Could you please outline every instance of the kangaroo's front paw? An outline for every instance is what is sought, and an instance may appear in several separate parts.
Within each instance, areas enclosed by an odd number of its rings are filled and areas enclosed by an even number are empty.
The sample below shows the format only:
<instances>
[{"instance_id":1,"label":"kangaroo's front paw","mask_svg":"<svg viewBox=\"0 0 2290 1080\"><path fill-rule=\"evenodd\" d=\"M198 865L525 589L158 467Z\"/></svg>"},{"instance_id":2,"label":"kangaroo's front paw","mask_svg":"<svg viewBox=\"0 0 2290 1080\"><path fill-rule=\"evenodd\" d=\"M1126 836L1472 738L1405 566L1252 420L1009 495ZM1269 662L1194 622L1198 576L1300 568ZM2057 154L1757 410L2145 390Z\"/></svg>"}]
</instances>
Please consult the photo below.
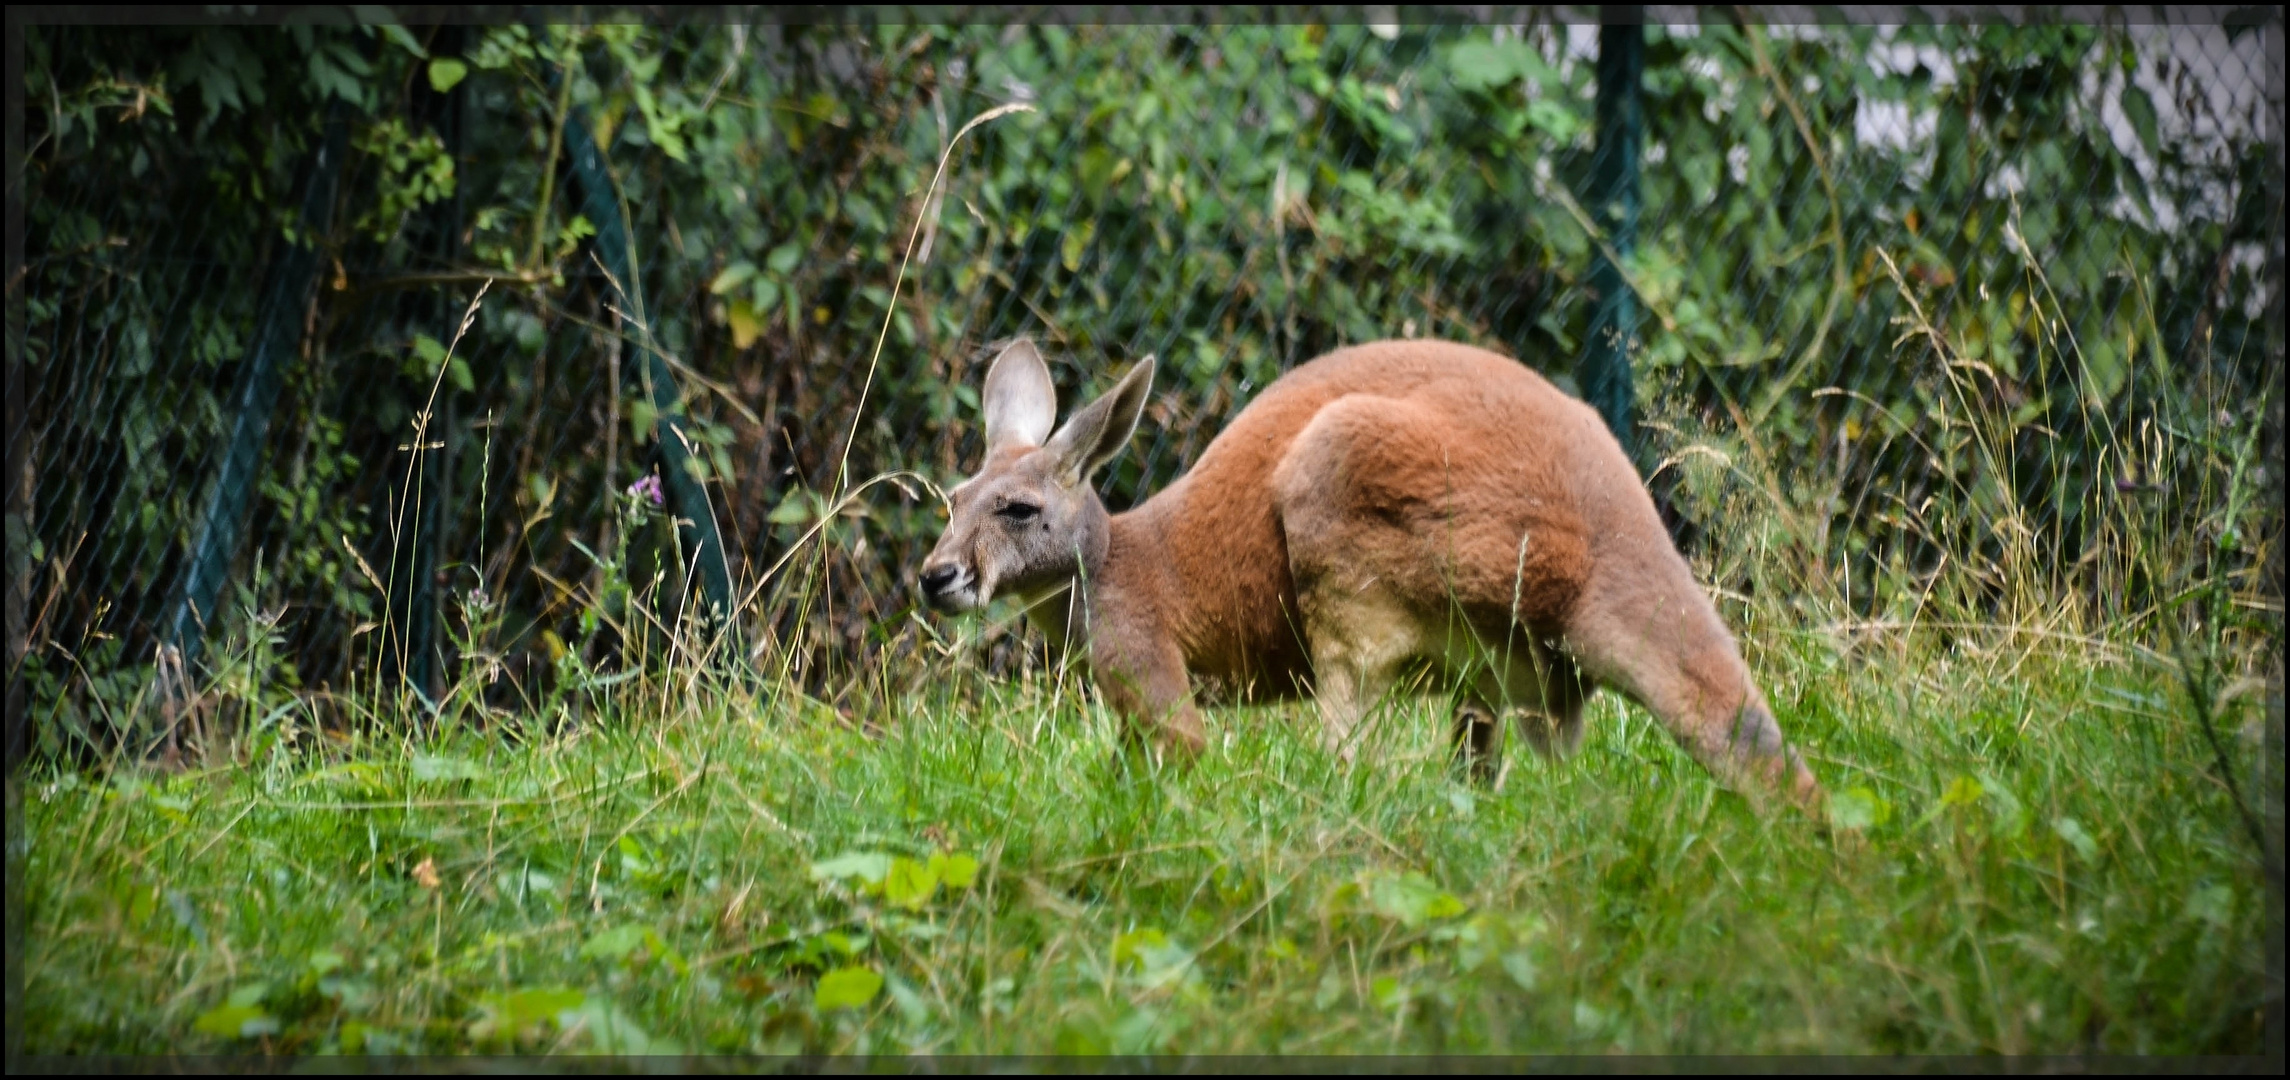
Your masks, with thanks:
<instances>
[{"instance_id":1,"label":"kangaroo's front paw","mask_svg":"<svg viewBox=\"0 0 2290 1080\"><path fill-rule=\"evenodd\" d=\"M1466 769L1471 779L1479 784L1491 784L1496 778L1501 762L1501 719L1492 709L1476 701L1467 701L1456 709L1454 738L1457 763Z\"/></svg>"},{"instance_id":2,"label":"kangaroo's front paw","mask_svg":"<svg viewBox=\"0 0 2290 1080\"><path fill-rule=\"evenodd\" d=\"M1204 726L1196 710L1186 707L1173 712L1159 724L1156 734L1156 741L1165 758L1174 762L1192 762L1205 752L1207 743Z\"/></svg>"}]
</instances>

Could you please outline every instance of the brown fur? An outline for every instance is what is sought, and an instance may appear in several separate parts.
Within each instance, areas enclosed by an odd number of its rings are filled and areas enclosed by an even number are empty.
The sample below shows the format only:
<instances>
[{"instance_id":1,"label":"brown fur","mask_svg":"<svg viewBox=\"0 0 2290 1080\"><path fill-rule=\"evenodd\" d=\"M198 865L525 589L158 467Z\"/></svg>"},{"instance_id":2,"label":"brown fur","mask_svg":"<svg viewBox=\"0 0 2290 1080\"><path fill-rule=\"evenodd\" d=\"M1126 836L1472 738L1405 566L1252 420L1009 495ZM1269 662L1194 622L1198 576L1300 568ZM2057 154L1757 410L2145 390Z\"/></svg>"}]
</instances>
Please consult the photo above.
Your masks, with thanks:
<instances>
[{"instance_id":1,"label":"brown fur","mask_svg":"<svg viewBox=\"0 0 2290 1080\"><path fill-rule=\"evenodd\" d=\"M1032 344L1020 341L998 357L987 379L988 457L980 473L955 491L949 528L923 566L925 590L940 608L966 608L1013 591L1029 602L1032 621L1063 646L1082 647L1115 708L1171 750L1197 753L1205 739L1190 675L1250 698L1315 693L1331 746L1349 760L1358 719L1411 672L1429 666L1468 686L1456 712L1459 747L1484 774L1498 755L1500 707L1522 710L1521 730L1539 752L1562 753L1579 741L1582 702L1596 685L1612 685L1649 708L1696 759L1729 783L1815 802L1820 788L1782 736L1717 612L1671 544L1634 469L1595 412L1517 362L1477 348L1434 341L1388 341L1342 349L1297 368L1268 388L1215 439L1189 473L1132 511L1110 517L1087 480L1128 438L1151 385L1151 360L1051 435L1055 392Z\"/></svg>"}]
</instances>

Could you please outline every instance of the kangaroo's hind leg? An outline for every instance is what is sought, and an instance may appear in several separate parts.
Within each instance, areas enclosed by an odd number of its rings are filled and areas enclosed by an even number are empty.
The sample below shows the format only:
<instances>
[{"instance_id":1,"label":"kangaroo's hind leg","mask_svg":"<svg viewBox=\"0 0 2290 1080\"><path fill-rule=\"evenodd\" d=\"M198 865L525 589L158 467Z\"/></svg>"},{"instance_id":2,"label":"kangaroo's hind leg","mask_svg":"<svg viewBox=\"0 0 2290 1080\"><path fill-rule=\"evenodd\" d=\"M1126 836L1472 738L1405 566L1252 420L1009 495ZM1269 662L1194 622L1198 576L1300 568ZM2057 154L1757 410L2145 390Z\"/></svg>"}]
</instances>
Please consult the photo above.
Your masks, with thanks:
<instances>
[{"instance_id":1,"label":"kangaroo's hind leg","mask_svg":"<svg viewBox=\"0 0 2290 1080\"><path fill-rule=\"evenodd\" d=\"M1482 643L1474 663L1473 692L1465 708L1483 709L1492 723L1506 710L1516 710L1520 733L1534 753L1549 760L1570 757L1581 741L1583 707L1591 687L1568 656L1540 643L1515 637L1508 648ZM1481 745L1499 749L1499 732L1480 735ZM1458 709L1458 738L1463 736L1462 720L1465 709Z\"/></svg>"}]
</instances>

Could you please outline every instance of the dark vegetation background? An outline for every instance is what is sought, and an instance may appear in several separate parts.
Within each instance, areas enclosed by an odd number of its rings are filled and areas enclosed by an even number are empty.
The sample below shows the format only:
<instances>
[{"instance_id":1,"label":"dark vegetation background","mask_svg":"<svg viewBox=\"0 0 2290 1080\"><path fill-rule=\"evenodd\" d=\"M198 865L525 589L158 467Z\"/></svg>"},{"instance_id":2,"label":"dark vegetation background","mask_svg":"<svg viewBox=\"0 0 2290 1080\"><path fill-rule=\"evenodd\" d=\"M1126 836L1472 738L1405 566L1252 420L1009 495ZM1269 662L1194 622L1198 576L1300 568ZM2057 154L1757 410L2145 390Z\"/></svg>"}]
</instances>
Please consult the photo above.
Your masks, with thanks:
<instances>
[{"instance_id":1,"label":"dark vegetation background","mask_svg":"<svg viewBox=\"0 0 2290 1080\"><path fill-rule=\"evenodd\" d=\"M434 700L470 656L493 709L578 712L583 695L636 662L623 577L664 615L685 609L679 544L623 491L659 466L656 370L728 552L743 653L850 709L925 677L911 568L935 534L937 499L910 479L841 500L860 480L901 470L946 483L976 450L980 348L1008 334L1045 340L1067 402L1157 353L1165 373L1133 450L1105 487L1117 510L1177 475L1245 402L1286 368L1347 341L1437 335L1494 347L1571 385L1593 301L1602 209L1589 196L1598 31L1544 11L1508 26L39 25L24 28L24 263L10 279L11 578L24 598L10 674L28 693L32 738L43 753L168 744L184 716L243 725L262 704L342 695L403 680ZM1766 25L1744 9L1711 9L1697 27L1645 28L1643 215L1624 266L1645 314L1632 347L1645 462L1689 549L1752 551L1781 577L1718 560L1721 590L1830 596L1869 622L1957 618L2130 628L2160 642L2195 583L2220 582L2229 632L2279 633L2283 172L2278 14L2223 25ZM628 294L600 256L599 205L626 215ZM201 545L221 545L211 613L184 605ZM188 626L180 694L153 694L161 656ZM249 693L203 718L191 687L236 677ZM995 106L1029 104L972 132L922 197L954 133ZM584 188L576 150L592 140L613 199ZM259 379L249 365L266 333L280 358ZM252 440L251 471L225 467L233 439ZM878 358L897 269L921 223ZM988 666L1007 665L1017 639L996 636Z\"/></svg>"}]
</instances>

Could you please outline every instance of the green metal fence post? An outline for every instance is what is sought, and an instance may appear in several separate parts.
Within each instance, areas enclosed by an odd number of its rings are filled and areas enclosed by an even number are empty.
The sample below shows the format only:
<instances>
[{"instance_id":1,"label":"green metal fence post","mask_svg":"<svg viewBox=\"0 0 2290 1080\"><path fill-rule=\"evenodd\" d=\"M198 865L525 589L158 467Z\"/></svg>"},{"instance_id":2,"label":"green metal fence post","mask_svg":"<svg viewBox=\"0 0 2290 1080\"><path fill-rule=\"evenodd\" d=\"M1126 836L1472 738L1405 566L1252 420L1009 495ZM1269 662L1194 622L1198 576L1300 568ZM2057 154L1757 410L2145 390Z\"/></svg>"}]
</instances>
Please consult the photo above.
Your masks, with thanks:
<instances>
[{"instance_id":1,"label":"green metal fence post","mask_svg":"<svg viewBox=\"0 0 2290 1080\"><path fill-rule=\"evenodd\" d=\"M450 547L459 445L457 391L445 379L437 409L440 422L432 426L434 448L418 447L412 452L429 456L416 515L419 523L403 624L408 646L404 660L405 678L434 705L445 682L444 597L450 591L438 568L450 562L443 556ZM414 115L440 134L449 155L457 162L463 158L467 80L439 95L418 79L414 87ZM457 185L455 195L431 206L425 213L425 244L434 245L437 264L450 267L459 264L464 189ZM441 291L419 307L435 325L451 326L460 313ZM438 55L456 56L461 54L466 31L460 26L441 27L431 44Z\"/></svg>"},{"instance_id":2,"label":"green metal fence post","mask_svg":"<svg viewBox=\"0 0 2290 1080\"><path fill-rule=\"evenodd\" d=\"M195 527L173 603L161 627L161 647L176 650L185 673L201 652L204 632L213 622L233 559L240 545L248 507L257 484L271 417L278 398L287 361L296 352L319 262L316 242L328 228L348 139L348 114L338 100L328 108L323 138L304 167L298 231L269 269L257 309L254 334L230 400L235 407L231 435L205 507Z\"/></svg>"},{"instance_id":3,"label":"green metal fence post","mask_svg":"<svg viewBox=\"0 0 2290 1080\"><path fill-rule=\"evenodd\" d=\"M671 369L652 343L626 222L600 150L589 128L585 110L575 108L564 124L564 143L568 161L581 186L583 211L597 231L593 241L597 255L620 288L624 309L637 333L630 344L649 382L658 417L656 435L661 453L662 473L678 517L681 544L697 568L709 614L719 629L730 630L733 600L724 546L706 488L692 468L693 457L681 413L680 395Z\"/></svg>"},{"instance_id":4,"label":"green metal fence post","mask_svg":"<svg viewBox=\"0 0 2290 1080\"><path fill-rule=\"evenodd\" d=\"M1617 258L1628 260L1633 250L1640 209L1639 158L1643 140L1642 78L1644 65L1643 9L1636 6L1611 6L1603 9L1597 70L1596 145L1591 170L1589 199L1607 244L1596 254L1589 286L1598 303L1578 369L1578 383L1585 398L1603 417L1626 453L1637 458L1630 348L1640 319L1637 301L1607 249Z\"/></svg>"}]
</instances>

